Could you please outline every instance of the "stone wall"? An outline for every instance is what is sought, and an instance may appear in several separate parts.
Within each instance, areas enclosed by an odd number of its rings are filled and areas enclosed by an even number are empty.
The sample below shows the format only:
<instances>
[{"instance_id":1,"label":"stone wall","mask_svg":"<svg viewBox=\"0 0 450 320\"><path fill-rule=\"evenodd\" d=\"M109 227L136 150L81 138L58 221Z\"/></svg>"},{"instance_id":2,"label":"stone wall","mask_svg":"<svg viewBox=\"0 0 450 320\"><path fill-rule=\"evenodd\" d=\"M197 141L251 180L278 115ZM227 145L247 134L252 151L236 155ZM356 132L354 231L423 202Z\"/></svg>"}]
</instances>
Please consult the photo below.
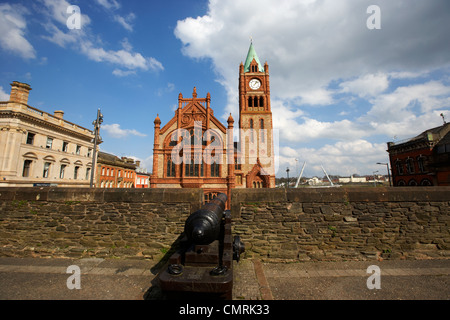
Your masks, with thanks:
<instances>
[{"instance_id":1,"label":"stone wall","mask_svg":"<svg viewBox=\"0 0 450 320\"><path fill-rule=\"evenodd\" d=\"M265 260L287 260L302 261L392 259L442 258L450 256L450 187L408 187L406 188L335 188L256 190L252 189L242 190L233 190L231 205L234 219L234 233L239 234L246 245L246 257L256 257Z\"/></svg>"},{"instance_id":2,"label":"stone wall","mask_svg":"<svg viewBox=\"0 0 450 320\"><path fill-rule=\"evenodd\" d=\"M233 189L231 201L234 234L239 234L247 246L243 257L285 261L390 259L445 258L449 256L450 230L450 187L409 187L405 188L360 188L286 189ZM199 189L85 189L59 188L49 189L29 188L0 188L0 256L70 257L75 258L84 257L159 258L172 249L183 229L184 223L189 214L201 207L203 191Z\"/></svg>"},{"instance_id":3,"label":"stone wall","mask_svg":"<svg viewBox=\"0 0 450 320\"><path fill-rule=\"evenodd\" d=\"M183 230L185 220L193 210L200 208L203 195L202 190L182 189L119 189L75 189L0 188L0 256L71 257L102 257L153 258L167 252Z\"/></svg>"}]
</instances>

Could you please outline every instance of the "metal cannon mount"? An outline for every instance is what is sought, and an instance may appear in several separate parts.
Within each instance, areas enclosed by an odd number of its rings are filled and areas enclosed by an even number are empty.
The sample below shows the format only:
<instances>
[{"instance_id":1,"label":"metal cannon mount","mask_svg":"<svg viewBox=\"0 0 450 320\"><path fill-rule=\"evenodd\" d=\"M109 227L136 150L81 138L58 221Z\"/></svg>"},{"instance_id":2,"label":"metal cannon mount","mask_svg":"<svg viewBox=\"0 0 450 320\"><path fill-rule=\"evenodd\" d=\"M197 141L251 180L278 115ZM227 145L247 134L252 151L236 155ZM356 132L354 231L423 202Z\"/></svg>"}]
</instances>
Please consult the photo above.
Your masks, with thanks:
<instances>
[{"instance_id":1,"label":"metal cannon mount","mask_svg":"<svg viewBox=\"0 0 450 320\"><path fill-rule=\"evenodd\" d=\"M184 230L178 251L169 258L168 267L160 273L159 280L160 288L167 297L180 297L189 299L194 297L185 293L204 293L211 297L223 298L228 300L232 300L233 276L233 259L239 262L241 254L245 251L245 246L238 236L232 237L231 226L231 214L229 210L224 210L227 198L226 194L219 194L210 202L206 204L200 209L190 215L186 221Z\"/></svg>"}]
</instances>

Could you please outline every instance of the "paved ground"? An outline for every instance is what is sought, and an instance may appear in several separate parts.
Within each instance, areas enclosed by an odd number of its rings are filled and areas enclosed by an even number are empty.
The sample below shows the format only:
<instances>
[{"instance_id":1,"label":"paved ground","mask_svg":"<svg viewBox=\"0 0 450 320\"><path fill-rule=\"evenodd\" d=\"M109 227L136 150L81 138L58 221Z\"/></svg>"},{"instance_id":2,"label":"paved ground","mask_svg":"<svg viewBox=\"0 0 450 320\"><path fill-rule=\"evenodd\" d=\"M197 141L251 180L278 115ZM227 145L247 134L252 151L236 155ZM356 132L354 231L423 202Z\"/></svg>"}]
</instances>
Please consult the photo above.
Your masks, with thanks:
<instances>
[{"instance_id":1,"label":"paved ground","mask_svg":"<svg viewBox=\"0 0 450 320\"><path fill-rule=\"evenodd\" d=\"M450 260L395 261L296 263L286 264L262 263L258 260L243 260L234 266L234 279L233 300L450 300ZM0 300L156 300L164 298L157 284L157 275L161 267L156 261L87 259L74 260L64 259L0 258ZM78 266L81 272L80 279L81 289L68 289L67 282L72 273L67 273L67 268L73 265ZM367 268L372 265L378 266L380 271L380 289L368 289L367 284L369 277L373 278L375 274L367 272ZM374 279L370 284L376 284Z\"/></svg>"}]
</instances>

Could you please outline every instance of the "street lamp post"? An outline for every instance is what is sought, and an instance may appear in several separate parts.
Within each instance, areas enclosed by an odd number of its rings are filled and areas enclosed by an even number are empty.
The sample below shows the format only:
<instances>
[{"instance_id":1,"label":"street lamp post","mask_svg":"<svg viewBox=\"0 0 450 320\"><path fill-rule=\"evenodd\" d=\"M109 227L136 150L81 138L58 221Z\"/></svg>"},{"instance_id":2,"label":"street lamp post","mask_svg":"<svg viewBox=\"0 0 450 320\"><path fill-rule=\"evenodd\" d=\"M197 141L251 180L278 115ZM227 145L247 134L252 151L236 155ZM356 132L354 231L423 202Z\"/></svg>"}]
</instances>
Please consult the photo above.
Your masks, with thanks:
<instances>
[{"instance_id":1,"label":"street lamp post","mask_svg":"<svg viewBox=\"0 0 450 320\"><path fill-rule=\"evenodd\" d=\"M101 113L100 109L98 109L97 116L96 120L91 124L93 124L95 129L94 132L94 145L93 154L92 165L90 181L90 187L93 188L94 186L94 180L96 164L97 154L97 148L98 142L100 138L99 134L100 130L100 126L103 121L103 116Z\"/></svg>"},{"instance_id":2,"label":"street lamp post","mask_svg":"<svg viewBox=\"0 0 450 320\"><path fill-rule=\"evenodd\" d=\"M376 181L377 183L376 178L375 174L379 172L378 170L373 172L374 181L374 185L376 188Z\"/></svg>"},{"instance_id":3,"label":"street lamp post","mask_svg":"<svg viewBox=\"0 0 450 320\"><path fill-rule=\"evenodd\" d=\"M289 173L290 169L288 168L286 169L287 175L287 188L289 188Z\"/></svg>"},{"instance_id":4,"label":"street lamp post","mask_svg":"<svg viewBox=\"0 0 450 320\"><path fill-rule=\"evenodd\" d=\"M389 184L390 188L392 186L391 179L389 164L387 163L381 163L379 162L376 164L381 165L386 165L387 169L388 176L389 182Z\"/></svg>"}]
</instances>

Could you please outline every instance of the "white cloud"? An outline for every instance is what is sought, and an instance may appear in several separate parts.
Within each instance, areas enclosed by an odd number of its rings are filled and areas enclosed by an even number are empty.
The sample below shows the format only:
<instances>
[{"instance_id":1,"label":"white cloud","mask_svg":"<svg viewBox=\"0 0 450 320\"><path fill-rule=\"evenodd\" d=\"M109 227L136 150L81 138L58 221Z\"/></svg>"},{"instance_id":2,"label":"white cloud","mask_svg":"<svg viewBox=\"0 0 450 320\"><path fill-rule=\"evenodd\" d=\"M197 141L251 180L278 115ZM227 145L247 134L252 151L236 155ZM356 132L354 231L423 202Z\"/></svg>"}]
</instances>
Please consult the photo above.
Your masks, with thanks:
<instances>
[{"instance_id":1,"label":"white cloud","mask_svg":"<svg viewBox=\"0 0 450 320\"><path fill-rule=\"evenodd\" d=\"M146 169L148 173L151 173L153 165L153 155L151 155L144 159L131 155L133 156L126 156L127 158L131 158L135 160L136 161L140 161L140 168Z\"/></svg>"},{"instance_id":2,"label":"white cloud","mask_svg":"<svg viewBox=\"0 0 450 320\"><path fill-rule=\"evenodd\" d=\"M114 69L116 70L113 70L112 74L119 77L124 77L132 75L135 75L136 73L136 71L130 70L126 71L118 69Z\"/></svg>"},{"instance_id":3,"label":"white cloud","mask_svg":"<svg viewBox=\"0 0 450 320\"><path fill-rule=\"evenodd\" d=\"M25 16L29 13L27 9L20 5L12 5L5 3L0 5L0 46L5 50L19 55L25 59L32 59L36 58L36 52L34 48L24 35L26 34L27 22Z\"/></svg>"},{"instance_id":4,"label":"white cloud","mask_svg":"<svg viewBox=\"0 0 450 320\"><path fill-rule=\"evenodd\" d=\"M114 17L114 21L118 22L121 25L128 31L133 31L133 28L132 23L135 19L136 18L135 14L131 13L124 17L123 17L119 15L115 15Z\"/></svg>"},{"instance_id":5,"label":"white cloud","mask_svg":"<svg viewBox=\"0 0 450 320\"><path fill-rule=\"evenodd\" d=\"M165 69L159 61L152 57L146 57L138 52L134 52L127 38L121 41L122 49L116 50L110 50L103 48L98 36L94 34L89 27L90 19L87 15L82 14L82 26L81 30L68 30L66 26L66 21L68 17L66 11L69 4L66 0L39 0L45 5L48 21L43 24L48 33L44 38L62 47L69 47L83 54L90 59L97 62L107 62L122 69L116 68L113 72L114 75L122 77L134 74L138 71L157 71ZM108 9L115 9L119 8L118 2L113 1L97 0L98 3ZM129 21L134 20L134 13L127 16Z\"/></svg>"},{"instance_id":6,"label":"white cloud","mask_svg":"<svg viewBox=\"0 0 450 320\"><path fill-rule=\"evenodd\" d=\"M167 83L167 86L163 88L159 88L157 93L159 97L160 96L164 95L166 93L170 93L174 91L175 87L176 86L172 83ZM176 105L176 109L178 106L179 105Z\"/></svg>"},{"instance_id":7,"label":"white cloud","mask_svg":"<svg viewBox=\"0 0 450 320\"><path fill-rule=\"evenodd\" d=\"M389 82L387 74L378 73L380 74L368 74L358 78L354 80L346 81L339 84L342 93L350 93L355 94L361 97L372 97L377 95L385 91L389 86Z\"/></svg>"},{"instance_id":8,"label":"white cloud","mask_svg":"<svg viewBox=\"0 0 450 320\"><path fill-rule=\"evenodd\" d=\"M108 133L110 135L115 138L124 138L130 136L130 135L142 137L146 137L148 135L138 132L137 130L133 129L122 129L119 124L104 124L103 126L102 124L102 129Z\"/></svg>"},{"instance_id":9,"label":"white cloud","mask_svg":"<svg viewBox=\"0 0 450 320\"><path fill-rule=\"evenodd\" d=\"M302 93L301 98L301 102L302 104L311 105L328 105L332 104L334 100L332 96L332 92L327 90L323 88L319 88L317 89L313 89L307 92Z\"/></svg>"},{"instance_id":10,"label":"white cloud","mask_svg":"<svg viewBox=\"0 0 450 320\"><path fill-rule=\"evenodd\" d=\"M349 176L355 173L361 174L370 174L378 169L381 174L387 174L376 162L386 162L388 157L386 150L386 143L375 144L363 139L358 139L350 141L341 141L332 145L328 144L318 148L301 148L295 149L288 147L280 148L280 169L279 176L285 176L284 169L289 166L291 172L290 176L298 176L304 161L306 163L304 175L313 176L311 175L324 176L321 166L323 166L329 175L334 175Z\"/></svg>"},{"instance_id":11,"label":"white cloud","mask_svg":"<svg viewBox=\"0 0 450 320\"><path fill-rule=\"evenodd\" d=\"M332 0L314 1L282 1L276 4L269 0L252 0L246 1L234 0L224 1L210 0L208 14L195 18L190 17L178 22L174 34L183 42L183 51L187 56L195 58L211 58L222 83L227 83L226 90L235 86L236 69L240 61L244 60L251 35L260 60L269 62L271 73L271 93L273 98L294 99L299 98L302 103L327 105L333 102L333 91L326 92L331 81L359 78L363 75L374 75L374 80L381 81L371 90L366 83L361 94L372 94L385 89L386 80L382 78L390 72L397 72L396 76L408 76L438 67L445 63L449 64L450 41L441 41L447 38L446 27L428 22L439 20L448 26L450 19L450 13L444 11L445 4L441 1L425 2L416 0L407 3L381 0L377 4L382 8L383 24L382 30L372 31L367 29L366 25L368 4L364 1L348 0L336 1Z\"/></svg>"},{"instance_id":12,"label":"white cloud","mask_svg":"<svg viewBox=\"0 0 450 320\"><path fill-rule=\"evenodd\" d=\"M65 0L40 0L44 4L53 20L65 26L70 15L67 12L67 8L72 5ZM91 22L90 18L81 11L81 16L82 28L86 28Z\"/></svg>"},{"instance_id":13,"label":"white cloud","mask_svg":"<svg viewBox=\"0 0 450 320\"><path fill-rule=\"evenodd\" d=\"M105 8L109 10L115 10L120 8L121 7L120 3L115 0L95 0L98 4Z\"/></svg>"},{"instance_id":14,"label":"white cloud","mask_svg":"<svg viewBox=\"0 0 450 320\"><path fill-rule=\"evenodd\" d=\"M425 1L416 0L400 1L379 0L377 4L381 8L382 30L369 30L366 25L368 15L366 10L370 3L357 0L314 0L280 1L275 4L269 0L228 1L210 0L208 10L204 16L187 18L178 22L174 34L183 44L183 54L194 59L211 59L218 81L226 89L228 100L222 118L227 118L230 112L237 116L238 108L236 75L239 63L245 59L251 36L261 62L268 61L270 68L270 78L273 119L274 127L280 130L280 140L296 151L301 143L312 145L317 141L328 141L326 150L319 147L304 151L315 151L313 159L318 164L330 155L328 151L348 146L361 147L355 141L362 143L368 153L379 152L381 157L386 157L385 145L373 143L368 140L380 141L380 136L394 133L406 135L440 124L437 112L449 109L448 75L445 81L445 73L450 65L450 41L446 41L450 24L450 2L441 0ZM371 173L369 164L364 168L366 154L353 154L349 162L354 161L363 173ZM441 79L430 81L431 73L437 69L442 74ZM344 116L349 118L341 120L333 119L333 112L338 119ZM286 159L280 156L280 164Z\"/></svg>"},{"instance_id":15,"label":"white cloud","mask_svg":"<svg viewBox=\"0 0 450 320\"><path fill-rule=\"evenodd\" d=\"M364 119L379 123L395 123L404 122L404 119L412 116L425 114L437 109L450 107L450 86L446 86L438 81L430 81L426 83L399 87L394 92L386 94L379 95L370 100L373 106Z\"/></svg>"},{"instance_id":16,"label":"white cloud","mask_svg":"<svg viewBox=\"0 0 450 320\"><path fill-rule=\"evenodd\" d=\"M4 91L3 87L1 85L0 87L0 101L9 101L10 97L10 95Z\"/></svg>"},{"instance_id":17,"label":"white cloud","mask_svg":"<svg viewBox=\"0 0 450 320\"><path fill-rule=\"evenodd\" d=\"M137 70L139 69L145 71L151 70L155 71L164 69L161 63L155 59L151 57L147 58L141 55L140 53L132 52L123 49L118 51L110 50L106 50L100 47L96 47L92 42L88 41L83 41L80 45L81 52L85 54L89 59L99 62L107 62L124 67L131 70Z\"/></svg>"},{"instance_id":18,"label":"white cloud","mask_svg":"<svg viewBox=\"0 0 450 320\"><path fill-rule=\"evenodd\" d=\"M122 16L118 14L114 14L113 16L113 20L118 23L125 29L128 31L132 32L133 28L132 24L137 16L133 13L129 13L128 15L124 16ZM121 4L118 1L114 0L96 0L97 3L106 9L112 12L113 12L121 8Z\"/></svg>"},{"instance_id":19,"label":"white cloud","mask_svg":"<svg viewBox=\"0 0 450 320\"><path fill-rule=\"evenodd\" d=\"M97 3L107 9L114 9L112 10L118 9L121 7L120 3L115 0L95 0Z\"/></svg>"}]
</instances>

